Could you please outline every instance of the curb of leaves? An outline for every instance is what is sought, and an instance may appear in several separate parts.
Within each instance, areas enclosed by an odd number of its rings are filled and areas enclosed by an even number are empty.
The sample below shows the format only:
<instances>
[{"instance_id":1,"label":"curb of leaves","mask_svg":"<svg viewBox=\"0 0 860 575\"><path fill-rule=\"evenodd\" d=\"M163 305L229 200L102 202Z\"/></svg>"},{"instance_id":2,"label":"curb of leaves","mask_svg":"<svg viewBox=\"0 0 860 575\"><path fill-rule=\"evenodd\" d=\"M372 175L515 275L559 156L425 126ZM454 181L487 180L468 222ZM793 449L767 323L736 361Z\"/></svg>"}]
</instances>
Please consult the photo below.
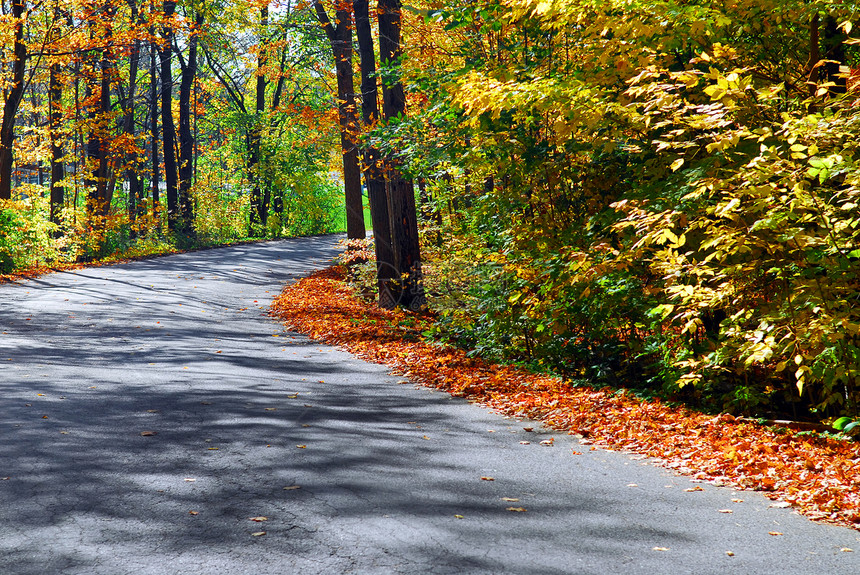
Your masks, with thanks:
<instances>
[{"instance_id":1,"label":"curb of leaves","mask_svg":"<svg viewBox=\"0 0 860 575\"><path fill-rule=\"evenodd\" d=\"M463 350L433 345L407 337L399 325L407 318L412 321L413 333L427 330L432 320L396 311L381 310L357 297L345 281L344 268L336 266L316 272L285 289L272 305L272 314L280 318L287 327L333 345L337 345L366 360L390 366L394 372L418 382L469 398L512 416L541 420L546 426L583 435L590 442L636 452L655 458L672 470L718 484L767 492L769 497L791 503L809 517L860 529L860 443L784 433L724 414L714 417L683 408L668 406L658 400L641 400L629 394L584 387L572 387L555 377L529 373L510 366L492 364L481 359L467 356Z\"/></svg>"}]
</instances>

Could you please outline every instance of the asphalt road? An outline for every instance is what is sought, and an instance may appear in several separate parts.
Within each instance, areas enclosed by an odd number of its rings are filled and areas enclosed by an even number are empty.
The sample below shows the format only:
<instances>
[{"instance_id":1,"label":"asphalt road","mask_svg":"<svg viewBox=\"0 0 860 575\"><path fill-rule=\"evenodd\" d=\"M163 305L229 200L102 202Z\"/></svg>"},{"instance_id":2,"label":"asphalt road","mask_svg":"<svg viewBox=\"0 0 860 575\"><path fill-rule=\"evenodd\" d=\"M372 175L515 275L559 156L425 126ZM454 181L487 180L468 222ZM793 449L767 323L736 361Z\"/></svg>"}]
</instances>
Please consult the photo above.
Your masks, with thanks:
<instances>
[{"instance_id":1,"label":"asphalt road","mask_svg":"<svg viewBox=\"0 0 860 575\"><path fill-rule=\"evenodd\" d=\"M503 417L457 398L405 382L386 370L286 331L266 315L268 305L284 284L331 260L336 238L323 237L241 246L48 275L0 289L0 575L338 574L343 573L474 574L774 574L855 575L860 573L860 532L813 523L757 494L692 482L631 454L592 449L568 436ZM554 436L553 447L539 444Z\"/></svg>"}]
</instances>

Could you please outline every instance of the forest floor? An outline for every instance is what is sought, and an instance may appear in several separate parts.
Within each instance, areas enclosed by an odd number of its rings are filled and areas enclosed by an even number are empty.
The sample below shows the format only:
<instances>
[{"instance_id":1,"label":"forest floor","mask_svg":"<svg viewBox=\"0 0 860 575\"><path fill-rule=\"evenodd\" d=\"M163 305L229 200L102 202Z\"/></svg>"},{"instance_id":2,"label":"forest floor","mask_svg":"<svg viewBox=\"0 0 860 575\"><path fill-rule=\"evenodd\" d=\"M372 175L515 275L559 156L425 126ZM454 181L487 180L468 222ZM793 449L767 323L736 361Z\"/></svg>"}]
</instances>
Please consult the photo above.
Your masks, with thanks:
<instances>
[{"instance_id":1,"label":"forest floor","mask_svg":"<svg viewBox=\"0 0 860 575\"><path fill-rule=\"evenodd\" d=\"M579 436L582 443L626 450L655 458L668 468L714 484L764 492L778 505L795 507L809 517L860 529L860 443L737 419L729 414L707 415L654 400L644 400L624 391L569 386L556 377L537 375L514 367L492 364L469 356L462 350L425 342L420 335L431 321L399 312L384 311L364 301L345 283L345 270L339 266L315 273L286 289L276 300L272 309L288 326L321 341L340 346L366 360L385 364L411 379L475 401L509 415L536 419L553 429Z\"/></svg>"}]
</instances>

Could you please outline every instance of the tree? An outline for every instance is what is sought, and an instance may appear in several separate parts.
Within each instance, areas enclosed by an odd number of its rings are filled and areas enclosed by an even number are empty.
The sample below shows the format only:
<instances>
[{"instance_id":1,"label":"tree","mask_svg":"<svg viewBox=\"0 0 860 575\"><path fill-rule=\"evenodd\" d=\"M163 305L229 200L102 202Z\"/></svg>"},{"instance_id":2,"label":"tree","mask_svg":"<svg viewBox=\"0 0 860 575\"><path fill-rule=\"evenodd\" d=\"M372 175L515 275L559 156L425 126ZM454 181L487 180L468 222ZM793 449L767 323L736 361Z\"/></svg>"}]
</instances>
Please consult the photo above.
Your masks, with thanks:
<instances>
[{"instance_id":1,"label":"tree","mask_svg":"<svg viewBox=\"0 0 860 575\"><path fill-rule=\"evenodd\" d=\"M181 68L181 77L179 99L179 115L180 119L179 132L179 181L177 230L187 235L193 234L194 216L191 188L194 180L194 168L195 142L191 125L191 94L198 67L198 34L204 20L204 13L198 9L194 17L194 26L189 32L188 47L188 59L183 58L181 51L177 51Z\"/></svg>"},{"instance_id":2,"label":"tree","mask_svg":"<svg viewBox=\"0 0 860 575\"><path fill-rule=\"evenodd\" d=\"M337 80L338 115L340 128L343 163L347 227L347 237L352 238L364 238L366 233L364 222L357 141L358 131L357 113L354 90L352 55L353 51L352 36L352 16L348 2L343 1L336 3L335 24L332 23L321 1L315 0L314 7L316 15L329 40L334 58Z\"/></svg>"},{"instance_id":3,"label":"tree","mask_svg":"<svg viewBox=\"0 0 860 575\"><path fill-rule=\"evenodd\" d=\"M407 309L420 310L427 306L424 293L414 188L412 181L404 177L396 159L390 156L385 159L384 174L391 226L391 242L394 264L399 276L391 282L391 290L396 304ZM381 67L387 68L389 74L398 67L403 53L401 44L402 8L400 0L378 0L379 28L379 50ZM402 82L399 78L382 81L383 119L389 123L402 121L406 114L406 99Z\"/></svg>"},{"instance_id":4,"label":"tree","mask_svg":"<svg viewBox=\"0 0 860 575\"><path fill-rule=\"evenodd\" d=\"M400 276L395 263L391 234L391 224L389 215L385 181L382 168L382 161L379 151L371 145L364 145L363 160L365 181L369 200L373 231L377 270L378 301L381 308L390 308L396 306L396 296L391 292L392 282ZM360 57L362 122L365 130L369 132L379 122L378 90L376 72L376 60L369 14L369 0L353 0L353 6Z\"/></svg>"},{"instance_id":5,"label":"tree","mask_svg":"<svg viewBox=\"0 0 860 575\"><path fill-rule=\"evenodd\" d=\"M0 123L0 199L11 199L11 191L13 160L13 149L15 134L15 124L17 112L24 94L25 86L25 73L28 54L24 38L25 12L25 0L11 0L11 20L13 43L12 56L10 67L11 71L9 81L3 86L3 114ZM6 9L6 3L2 2L3 8Z\"/></svg>"},{"instance_id":6,"label":"tree","mask_svg":"<svg viewBox=\"0 0 860 575\"><path fill-rule=\"evenodd\" d=\"M176 4L175 0L163 0L163 12L164 22L161 29L161 42L158 46L160 58L160 69L161 91L160 97L161 107L162 146L165 168L165 178L168 214L168 228L176 231L179 218L178 193L178 181L175 124L173 119L172 100L173 77L172 72L172 58L175 33L172 22L175 12Z\"/></svg>"}]
</instances>

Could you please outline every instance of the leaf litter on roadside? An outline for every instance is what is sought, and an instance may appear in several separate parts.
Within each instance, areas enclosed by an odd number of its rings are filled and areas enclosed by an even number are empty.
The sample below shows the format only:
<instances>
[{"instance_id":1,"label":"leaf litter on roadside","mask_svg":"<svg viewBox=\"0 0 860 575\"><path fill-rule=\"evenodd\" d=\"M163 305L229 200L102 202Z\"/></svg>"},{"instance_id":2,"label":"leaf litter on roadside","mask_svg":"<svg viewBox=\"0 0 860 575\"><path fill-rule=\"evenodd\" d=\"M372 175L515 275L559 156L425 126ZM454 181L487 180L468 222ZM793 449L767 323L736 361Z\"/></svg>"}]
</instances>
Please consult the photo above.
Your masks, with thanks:
<instances>
[{"instance_id":1,"label":"leaf litter on roadside","mask_svg":"<svg viewBox=\"0 0 860 575\"><path fill-rule=\"evenodd\" d=\"M469 355L463 350L431 344L404 333L399 324L408 317L412 324L412 333L421 333L432 325L432 316L412 316L400 310L383 310L360 299L344 281L344 269L335 266L315 273L285 288L272 304L272 311L288 328L343 348L365 360L388 365L398 376L474 400L511 417L540 421L545 428L576 432L587 439L580 441L647 455L672 470L720 485L763 491L777 501L772 507L795 506L811 518L860 528L860 443L821 437L796 435L724 414L714 417L682 407L670 406L657 399L643 400L627 392L570 385L559 378L527 372L513 366L495 364Z\"/></svg>"}]
</instances>

